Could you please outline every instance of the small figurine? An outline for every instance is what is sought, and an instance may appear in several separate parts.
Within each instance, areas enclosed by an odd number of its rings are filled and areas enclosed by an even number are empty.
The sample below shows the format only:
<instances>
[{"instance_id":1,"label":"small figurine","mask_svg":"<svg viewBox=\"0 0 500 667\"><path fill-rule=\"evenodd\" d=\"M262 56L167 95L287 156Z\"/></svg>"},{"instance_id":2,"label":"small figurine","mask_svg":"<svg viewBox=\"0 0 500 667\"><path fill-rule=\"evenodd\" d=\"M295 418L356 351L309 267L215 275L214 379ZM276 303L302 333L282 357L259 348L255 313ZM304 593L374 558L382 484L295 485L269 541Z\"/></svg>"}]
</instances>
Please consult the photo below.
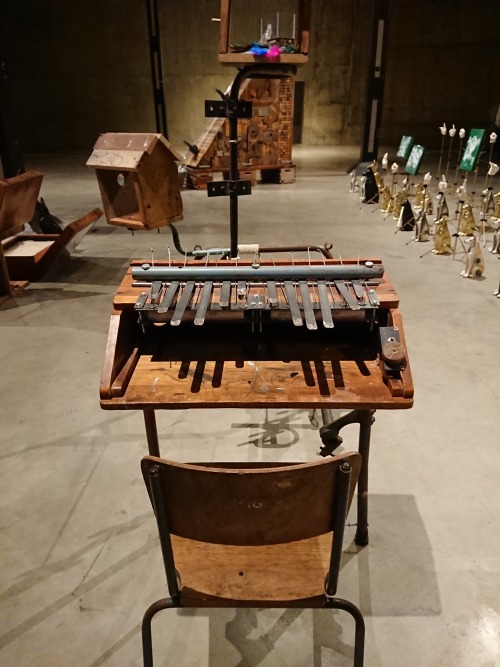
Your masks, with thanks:
<instances>
[{"instance_id":1,"label":"small figurine","mask_svg":"<svg viewBox=\"0 0 500 667\"><path fill-rule=\"evenodd\" d=\"M437 206L436 207L436 220L444 216L449 216L449 211L445 195L440 191L436 197Z\"/></svg>"},{"instance_id":2,"label":"small figurine","mask_svg":"<svg viewBox=\"0 0 500 667\"><path fill-rule=\"evenodd\" d=\"M462 236L472 236L476 230L477 232L474 216L470 204L464 202L462 208L459 226L458 230L458 234Z\"/></svg>"},{"instance_id":3,"label":"small figurine","mask_svg":"<svg viewBox=\"0 0 500 667\"><path fill-rule=\"evenodd\" d=\"M435 222L435 229L434 242L435 246L432 252L435 254L450 254L452 250L451 245L451 238L447 224L447 218L444 216Z\"/></svg>"},{"instance_id":4,"label":"small figurine","mask_svg":"<svg viewBox=\"0 0 500 667\"><path fill-rule=\"evenodd\" d=\"M388 186L384 186L384 187L381 192L382 203L381 204L381 211L385 212L389 212L391 208L391 201L392 199L390 189Z\"/></svg>"},{"instance_id":5,"label":"small figurine","mask_svg":"<svg viewBox=\"0 0 500 667\"><path fill-rule=\"evenodd\" d=\"M418 182L415 187L415 195L416 205L418 208L422 208L424 204L424 190L422 184L423 183Z\"/></svg>"},{"instance_id":6,"label":"small figurine","mask_svg":"<svg viewBox=\"0 0 500 667\"><path fill-rule=\"evenodd\" d=\"M402 192L397 192L393 198L393 217L394 219L399 221L403 204L403 196Z\"/></svg>"},{"instance_id":7,"label":"small figurine","mask_svg":"<svg viewBox=\"0 0 500 667\"><path fill-rule=\"evenodd\" d=\"M356 175L356 171L354 170L350 172L350 192L354 192L358 190L359 192L359 183L358 179Z\"/></svg>"},{"instance_id":8,"label":"small figurine","mask_svg":"<svg viewBox=\"0 0 500 667\"><path fill-rule=\"evenodd\" d=\"M417 242L425 242L430 240L429 225L427 219L426 214L421 208L417 214L415 224L415 233L414 240Z\"/></svg>"},{"instance_id":9,"label":"small figurine","mask_svg":"<svg viewBox=\"0 0 500 667\"><path fill-rule=\"evenodd\" d=\"M493 235L492 246L488 248L488 252L495 254L500 254L500 223L492 223L496 226Z\"/></svg>"},{"instance_id":10,"label":"small figurine","mask_svg":"<svg viewBox=\"0 0 500 667\"><path fill-rule=\"evenodd\" d=\"M363 174L365 178L364 189L362 195L362 203L379 203L379 190L376 182L374 173L370 165Z\"/></svg>"},{"instance_id":11,"label":"small figurine","mask_svg":"<svg viewBox=\"0 0 500 667\"><path fill-rule=\"evenodd\" d=\"M467 241L469 244L469 248L466 255L466 267L460 274L465 278L478 278L483 274L485 266L484 265L484 260L480 246L475 235Z\"/></svg>"},{"instance_id":12,"label":"small figurine","mask_svg":"<svg viewBox=\"0 0 500 667\"><path fill-rule=\"evenodd\" d=\"M384 186L384 180L378 169L378 165L376 161L373 161L372 165L371 166L374 176L377 187L380 193Z\"/></svg>"},{"instance_id":13,"label":"small figurine","mask_svg":"<svg viewBox=\"0 0 500 667\"><path fill-rule=\"evenodd\" d=\"M400 208L400 213L397 226L398 230L403 231L413 231L415 227L415 217L412 209L411 204L407 198L402 204Z\"/></svg>"},{"instance_id":14,"label":"small figurine","mask_svg":"<svg viewBox=\"0 0 500 667\"><path fill-rule=\"evenodd\" d=\"M411 196L411 186L409 178L409 176L407 176L403 179L402 184L402 192L404 197L408 197Z\"/></svg>"}]
</instances>

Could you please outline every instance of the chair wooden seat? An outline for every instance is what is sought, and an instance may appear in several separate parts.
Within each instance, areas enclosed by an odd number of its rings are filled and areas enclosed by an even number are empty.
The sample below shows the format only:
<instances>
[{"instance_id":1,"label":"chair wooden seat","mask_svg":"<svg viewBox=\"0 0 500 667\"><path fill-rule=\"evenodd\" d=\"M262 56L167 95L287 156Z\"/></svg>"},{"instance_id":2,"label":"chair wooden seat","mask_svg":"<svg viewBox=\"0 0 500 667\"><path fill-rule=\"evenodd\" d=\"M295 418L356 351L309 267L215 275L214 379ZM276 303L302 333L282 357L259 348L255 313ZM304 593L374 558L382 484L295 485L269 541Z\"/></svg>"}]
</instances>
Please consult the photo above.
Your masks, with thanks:
<instances>
[{"instance_id":1,"label":"chair wooden seat","mask_svg":"<svg viewBox=\"0 0 500 667\"><path fill-rule=\"evenodd\" d=\"M168 598L160 599L149 607L143 618L143 651L145 667L153 667L151 620L159 610L175 607L325 607L343 609L352 615L355 621L354 667L362 667L364 651L364 622L360 610L350 601L336 597L345 521L361 467L361 456L351 452L311 463L291 464L184 464L149 456L142 459L142 471L156 516L169 594Z\"/></svg>"},{"instance_id":2,"label":"chair wooden seat","mask_svg":"<svg viewBox=\"0 0 500 667\"><path fill-rule=\"evenodd\" d=\"M328 572L332 540L332 532L321 536L285 544L244 547L202 543L171 536L176 568L180 576L180 606L202 607L234 606L235 602L253 601L253 606L289 607L295 600L301 607L307 599L307 606L324 606L325 600L324 580ZM283 572L294 574L284 579Z\"/></svg>"}]
</instances>

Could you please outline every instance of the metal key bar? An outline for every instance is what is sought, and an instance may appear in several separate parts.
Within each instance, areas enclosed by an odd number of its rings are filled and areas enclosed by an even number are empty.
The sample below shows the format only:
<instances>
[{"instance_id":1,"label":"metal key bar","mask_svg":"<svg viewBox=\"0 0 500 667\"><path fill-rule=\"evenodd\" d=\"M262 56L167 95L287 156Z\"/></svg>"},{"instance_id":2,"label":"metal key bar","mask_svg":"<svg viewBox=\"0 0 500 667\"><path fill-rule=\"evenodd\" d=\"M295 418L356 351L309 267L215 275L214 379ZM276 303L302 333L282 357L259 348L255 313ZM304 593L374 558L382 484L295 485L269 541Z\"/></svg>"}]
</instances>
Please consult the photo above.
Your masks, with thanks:
<instances>
[{"instance_id":1,"label":"metal key bar","mask_svg":"<svg viewBox=\"0 0 500 667\"><path fill-rule=\"evenodd\" d=\"M353 297L346 284L340 281L335 281L335 286L345 301L348 306L351 310L360 310L361 306L358 303Z\"/></svg>"},{"instance_id":2,"label":"metal key bar","mask_svg":"<svg viewBox=\"0 0 500 667\"><path fill-rule=\"evenodd\" d=\"M325 281L317 281L317 285L323 322L324 328L333 328L334 326L328 295L327 287Z\"/></svg>"},{"instance_id":3,"label":"metal key bar","mask_svg":"<svg viewBox=\"0 0 500 667\"><path fill-rule=\"evenodd\" d=\"M366 305L365 292L360 282L356 280L352 280L352 286L361 306Z\"/></svg>"},{"instance_id":4,"label":"metal key bar","mask_svg":"<svg viewBox=\"0 0 500 667\"><path fill-rule=\"evenodd\" d=\"M159 297L162 290L163 285L162 281L155 281L151 284L150 293L150 299L151 303L156 303Z\"/></svg>"},{"instance_id":5,"label":"metal key bar","mask_svg":"<svg viewBox=\"0 0 500 667\"><path fill-rule=\"evenodd\" d=\"M219 304L221 308L228 308L229 306L231 291L231 281L224 281L221 286L220 291Z\"/></svg>"},{"instance_id":6,"label":"metal key bar","mask_svg":"<svg viewBox=\"0 0 500 667\"><path fill-rule=\"evenodd\" d=\"M239 281L237 284L237 295L238 299L244 299L246 295L247 287L246 281Z\"/></svg>"},{"instance_id":7,"label":"metal key bar","mask_svg":"<svg viewBox=\"0 0 500 667\"><path fill-rule=\"evenodd\" d=\"M278 306L278 298L276 284L274 281L271 281L267 282L267 288L268 300L271 307L275 307Z\"/></svg>"},{"instance_id":8,"label":"metal key bar","mask_svg":"<svg viewBox=\"0 0 500 667\"><path fill-rule=\"evenodd\" d=\"M197 309L196 318L195 316L194 324L199 326L204 324L207 309L210 303L210 299L212 291L213 284L210 280L204 283Z\"/></svg>"},{"instance_id":9,"label":"metal key bar","mask_svg":"<svg viewBox=\"0 0 500 667\"><path fill-rule=\"evenodd\" d=\"M368 299L369 299L371 305L376 307L380 306L380 302L376 293L373 289L367 288Z\"/></svg>"},{"instance_id":10,"label":"metal key bar","mask_svg":"<svg viewBox=\"0 0 500 667\"><path fill-rule=\"evenodd\" d=\"M159 314L167 312L172 303L174 297L179 287L179 281L173 281L169 286L166 291L163 298L158 307L157 311Z\"/></svg>"},{"instance_id":11,"label":"metal key bar","mask_svg":"<svg viewBox=\"0 0 500 667\"><path fill-rule=\"evenodd\" d=\"M308 284L304 281L300 281L299 286L304 313L307 329L314 330L318 329L316 321L312 303L310 297Z\"/></svg>"},{"instance_id":12,"label":"metal key bar","mask_svg":"<svg viewBox=\"0 0 500 667\"><path fill-rule=\"evenodd\" d=\"M178 326L180 323L185 310L191 298L192 293L194 289L195 283L194 281L188 281L185 285L181 297L178 301L171 320L170 324L173 326Z\"/></svg>"},{"instance_id":13,"label":"metal key bar","mask_svg":"<svg viewBox=\"0 0 500 667\"><path fill-rule=\"evenodd\" d=\"M303 324L299 306L295 289L291 281L285 281L283 283L292 318L293 324L296 326L302 326Z\"/></svg>"},{"instance_id":14,"label":"metal key bar","mask_svg":"<svg viewBox=\"0 0 500 667\"><path fill-rule=\"evenodd\" d=\"M145 305L147 300L147 296L148 296L146 292L143 292L138 298L134 306L135 311L136 310L141 310Z\"/></svg>"}]
</instances>

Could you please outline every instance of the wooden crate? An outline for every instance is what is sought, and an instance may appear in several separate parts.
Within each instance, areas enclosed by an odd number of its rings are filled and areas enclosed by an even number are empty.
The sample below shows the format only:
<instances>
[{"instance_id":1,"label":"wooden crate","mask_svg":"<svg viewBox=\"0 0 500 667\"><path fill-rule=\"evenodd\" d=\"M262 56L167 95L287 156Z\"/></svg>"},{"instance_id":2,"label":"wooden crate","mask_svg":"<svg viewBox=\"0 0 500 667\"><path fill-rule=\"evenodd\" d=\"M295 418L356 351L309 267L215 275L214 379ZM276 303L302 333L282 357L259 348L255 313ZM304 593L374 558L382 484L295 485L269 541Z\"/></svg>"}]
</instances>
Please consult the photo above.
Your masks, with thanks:
<instances>
[{"instance_id":1,"label":"wooden crate","mask_svg":"<svg viewBox=\"0 0 500 667\"><path fill-rule=\"evenodd\" d=\"M281 54L276 58L270 60L264 56L256 56L252 54L235 52L231 49L230 40L231 15L234 10L232 0L221 0L220 11L219 54L219 62L224 65L239 66L257 63L262 64L271 64L275 63L290 64L298 66L305 64L308 60L312 0L299 0L297 21L296 40L298 51L292 54ZM243 2L241 8L241 12L248 12L248 8ZM275 8L279 10L279 2Z\"/></svg>"},{"instance_id":2,"label":"wooden crate","mask_svg":"<svg viewBox=\"0 0 500 667\"><path fill-rule=\"evenodd\" d=\"M199 190L207 190L207 183L213 181L213 174L212 170L204 169L193 169L188 167L186 170L186 187L189 188Z\"/></svg>"}]
</instances>

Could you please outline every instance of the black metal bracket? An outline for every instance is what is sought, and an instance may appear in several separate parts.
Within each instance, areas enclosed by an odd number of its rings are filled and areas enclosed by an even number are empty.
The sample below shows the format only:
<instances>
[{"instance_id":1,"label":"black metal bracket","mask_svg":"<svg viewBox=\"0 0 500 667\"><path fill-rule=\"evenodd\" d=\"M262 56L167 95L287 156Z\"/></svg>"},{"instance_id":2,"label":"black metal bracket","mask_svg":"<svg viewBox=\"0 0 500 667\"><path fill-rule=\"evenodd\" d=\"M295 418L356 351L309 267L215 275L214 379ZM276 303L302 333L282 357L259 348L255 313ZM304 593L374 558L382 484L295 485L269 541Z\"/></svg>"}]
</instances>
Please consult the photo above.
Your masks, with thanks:
<instances>
[{"instance_id":1,"label":"black metal bracket","mask_svg":"<svg viewBox=\"0 0 500 667\"><path fill-rule=\"evenodd\" d=\"M251 182L248 180L225 180L223 181L215 181L207 183L207 193L208 197L227 196L237 197L239 196L251 194Z\"/></svg>"},{"instance_id":2,"label":"black metal bracket","mask_svg":"<svg viewBox=\"0 0 500 667\"><path fill-rule=\"evenodd\" d=\"M252 118L252 101L245 101L229 99L225 99L223 100L205 100L205 117L232 118Z\"/></svg>"}]
</instances>

